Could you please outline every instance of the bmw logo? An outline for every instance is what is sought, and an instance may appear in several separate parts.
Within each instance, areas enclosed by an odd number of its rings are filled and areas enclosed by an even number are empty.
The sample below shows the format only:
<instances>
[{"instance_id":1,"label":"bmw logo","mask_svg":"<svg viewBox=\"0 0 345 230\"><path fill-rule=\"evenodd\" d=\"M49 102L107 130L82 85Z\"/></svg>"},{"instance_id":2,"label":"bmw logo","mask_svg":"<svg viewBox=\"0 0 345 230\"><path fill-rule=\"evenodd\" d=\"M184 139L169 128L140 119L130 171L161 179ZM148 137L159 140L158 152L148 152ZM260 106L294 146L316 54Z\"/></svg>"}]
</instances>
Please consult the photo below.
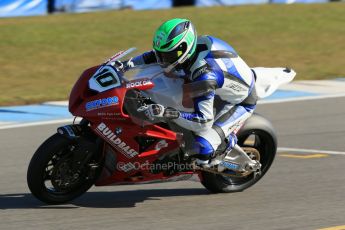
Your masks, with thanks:
<instances>
[{"instance_id":1,"label":"bmw logo","mask_svg":"<svg viewBox=\"0 0 345 230\"><path fill-rule=\"evenodd\" d=\"M122 128L121 127L118 127L115 129L115 133L118 135L122 133Z\"/></svg>"}]
</instances>

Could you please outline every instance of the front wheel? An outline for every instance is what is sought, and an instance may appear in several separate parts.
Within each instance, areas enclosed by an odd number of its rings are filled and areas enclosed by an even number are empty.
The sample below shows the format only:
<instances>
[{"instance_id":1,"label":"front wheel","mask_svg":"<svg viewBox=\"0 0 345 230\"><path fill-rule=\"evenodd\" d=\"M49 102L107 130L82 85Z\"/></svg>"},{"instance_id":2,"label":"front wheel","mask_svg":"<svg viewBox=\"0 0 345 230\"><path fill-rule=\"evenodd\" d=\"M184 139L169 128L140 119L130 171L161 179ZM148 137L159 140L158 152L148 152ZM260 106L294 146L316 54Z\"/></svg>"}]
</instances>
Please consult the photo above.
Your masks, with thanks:
<instances>
[{"instance_id":1,"label":"front wheel","mask_svg":"<svg viewBox=\"0 0 345 230\"><path fill-rule=\"evenodd\" d=\"M83 167L77 167L74 152L78 147L78 143L68 139L58 134L55 134L46 140L37 150L31 160L28 168L27 177L28 186L33 195L40 200L48 204L59 204L67 202L83 194L93 185L99 174L100 169L98 167L93 173L92 170L91 165L97 166L95 156L90 157L87 162L83 162Z\"/></svg>"},{"instance_id":2,"label":"front wheel","mask_svg":"<svg viewBox=\"0 0 345 230\"><path fill-rule=\"evenodd\" d=\"M244 190L250 187L260 180L265 174L269 169L275 157L277 149L277 144L276 135L271 123L260 115L254 114L246 123L238 134L238 145L242 147L250 147L255 149L259 151L260 156L261 170L261 174L254 176L254 172L248 175L243 177L237 177L225 176L208 172L202 171L202 184L210 191L214 193L220 193L239 192Z\"/></svg>"}]
</instances>

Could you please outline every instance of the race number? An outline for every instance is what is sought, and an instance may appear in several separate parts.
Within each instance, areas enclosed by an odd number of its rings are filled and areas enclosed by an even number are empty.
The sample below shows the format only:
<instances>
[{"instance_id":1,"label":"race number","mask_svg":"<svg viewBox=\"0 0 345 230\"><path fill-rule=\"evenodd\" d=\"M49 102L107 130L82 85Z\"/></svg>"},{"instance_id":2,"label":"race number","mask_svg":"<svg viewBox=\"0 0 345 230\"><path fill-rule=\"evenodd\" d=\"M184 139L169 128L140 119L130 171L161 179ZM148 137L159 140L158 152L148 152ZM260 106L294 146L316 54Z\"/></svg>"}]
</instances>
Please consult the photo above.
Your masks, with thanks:
<instances>
[{"instance_id":1,"label":"race number","mask_svg":"<svg viewBox=\"0 0 345 230\"><path fill-rule=\"evenodd\" d=\"M115 70L112 66L106 65L107 66L100 67L96 72L90 79L89 81L89 85L90 89L92 89L98 92L103 92L107 90L121 86L121 83L120 78Z\"/></svg>"}]
</instances>

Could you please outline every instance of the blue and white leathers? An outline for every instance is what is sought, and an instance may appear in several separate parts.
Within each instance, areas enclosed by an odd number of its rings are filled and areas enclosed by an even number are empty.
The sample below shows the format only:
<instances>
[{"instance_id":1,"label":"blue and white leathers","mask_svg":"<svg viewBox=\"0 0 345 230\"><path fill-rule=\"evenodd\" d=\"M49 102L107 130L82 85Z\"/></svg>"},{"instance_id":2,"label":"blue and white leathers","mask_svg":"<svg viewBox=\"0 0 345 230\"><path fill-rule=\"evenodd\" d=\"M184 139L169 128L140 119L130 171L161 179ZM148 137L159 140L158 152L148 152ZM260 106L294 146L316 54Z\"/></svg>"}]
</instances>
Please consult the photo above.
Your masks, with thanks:
<instances>
[{"instance_id":1,"label":"blue and white leathers","mask_svg":"<svg viewBox=\"0 0 345 230\"><path fill-rule=\"evenodd\" d=\"M185 81L184 90L189 91L185 93L193 100L194 108L194 112L188 112L180 111L180 117L172 121L185 128L194 132L196 145L195 150L203 157L208 158L218 147L221 143L223 138L229 138L229 148L236 144L236 137L232 134L237 131L244 122L252 113L255 108L256 102L256 97L254 88L255 82L255 78L254 74L247 64L241 59L232 47L223 41L214 37L208 36L200 36L198 40L196 55L188 66L182 69L186 76L184 77ZM151 51L132 59L137 64L147 64L152 63L154 58Z\"/></svg>"},{"instance_id":2,"label":"blue and white leathers","mask_svg":"<svg viewBox=\"0 0 345 230\"><path fill-rule=\"evenodd\" d=\"M223 137L228 137L230 148L236 144L234 136L230 135L237 130L252 113L255 108L256 101L255 96L253 91L255 82L254 74L246 63L241 59L230 45L219 39L209 36L203 36L198 39L198 47L204 46L190 69L189 79L189 84L194 84L196 89L202 88L204 95L194 97L194 107L195 111L192 113L181 112L181 117L175 120L177 124L193 131L196 136L196 149L198 153L207 156L213 153L221 143ZM196 92L196 95L203 92ZM204 83L204 87L201 87L202 83Z\"/></svg>"}]
</instances>

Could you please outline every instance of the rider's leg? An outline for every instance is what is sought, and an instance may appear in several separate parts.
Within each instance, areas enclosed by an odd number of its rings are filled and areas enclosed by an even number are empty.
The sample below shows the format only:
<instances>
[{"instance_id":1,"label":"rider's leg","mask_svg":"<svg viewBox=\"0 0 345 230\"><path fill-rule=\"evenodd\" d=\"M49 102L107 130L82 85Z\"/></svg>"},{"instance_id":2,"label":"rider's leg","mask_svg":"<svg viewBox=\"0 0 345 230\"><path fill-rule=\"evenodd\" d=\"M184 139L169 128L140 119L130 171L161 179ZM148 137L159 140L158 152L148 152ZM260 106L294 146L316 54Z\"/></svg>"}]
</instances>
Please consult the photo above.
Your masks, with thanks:
<instances>
[{"instance_id":1,"label":"rider's leg","mask_svg":"<svg viewBox=\"0 0 345 230\"><path fill-rule=\"evenodd\" d=\"M206 131L195 133L195 140L194 151L198 154L195 156L199 159L197 163L202 164L207 164L209 159L211 158L211 156L218 147L222 142L222 140L217 131L212 128Z\"/></svg>"},{"instance_id":2,"label":"rider's leg","mask_svg":"<svg viewBox=\"0 0 345 230\"><path fill-rule=\"evenodd\" d=\"M199 165L207 165L212 155L225 138L229 139L228 140L228 149L232 149L237 143L236 133L238 130L251 115L253 111L253 106L248 106L236 105L226 113L225 113L219 118L214 122L213 128L203 132L196 133L195 142L195 150L198 154L196 155L197 159L196 163Z\"/></svg>"},{"instance_id":3,"label":"rider's leg","mask_svg":"<svg viewBox=\"0 0 345 230\"><path fill-rule=\"evenodd\" d=\"M241 103L234 105L230 103L226 104L223 104L222 109L218 111L215 117L213 127L219 134L221 136L228 139L228 147L230 149L236 145L237 141L236 134L241 127L247 119L251 116L255 109L258 97L257 96L255 86L254 86L247 98L244 99Z\"/></svg>"},{"instance_id":4,"label":"rider's leg","mask_svg":"<svg viewBox=\"0 0 345 230\"><path fill-rule=\"evenodd\" d=\"M196 155L197 159L197 164L202 165L208 164L209 160L218 147L226 137L228 141L228 149L232 149L237 143L236 133L244 123L246 119L250 117L255 107L250 105L235 105L229 110L230 106L224 106L224 109L228 109L227 112L222 111L222 115L217 117L217 119L214 123L212 128L206 131L196 133L194 150L199 154Z\"/></svg>"},{"instance_id":5,"label":"rider's leg","mask_svg":"<svg viewBox=\"0 0 345 230\"><path fill-rule=\"evenodd\" d=\"M212 128L206 131L195 133L196 136L195 141L195 151L199 154L197 155L200 164L207 163L211 156L226 137L228 140L228 148L231 149L236 145L237 141L236 133L241 127L244 123L252 114L256 106L257 97L254 89L251 94L241 103L237 105L232 105L229 103L223 104L221 109L217 113L215 117L215 121Z\"/></svg>"},{"instance_id":6,"label":"rider's leg","mask_svg":"<svg viewBox=\"0 0 345 230\"><path fill-rule=\"evenodd\" d=\"M214 128L222 135L228 139L228 148L230 149L234 147L237 143L237 139L236 134L240 128L241 128L244 123L252 114L255 108L255 105L241 104L233 106L228 112L227 112L222 115L215 120L214 124Z\"/></svg>"}]
</instances>

